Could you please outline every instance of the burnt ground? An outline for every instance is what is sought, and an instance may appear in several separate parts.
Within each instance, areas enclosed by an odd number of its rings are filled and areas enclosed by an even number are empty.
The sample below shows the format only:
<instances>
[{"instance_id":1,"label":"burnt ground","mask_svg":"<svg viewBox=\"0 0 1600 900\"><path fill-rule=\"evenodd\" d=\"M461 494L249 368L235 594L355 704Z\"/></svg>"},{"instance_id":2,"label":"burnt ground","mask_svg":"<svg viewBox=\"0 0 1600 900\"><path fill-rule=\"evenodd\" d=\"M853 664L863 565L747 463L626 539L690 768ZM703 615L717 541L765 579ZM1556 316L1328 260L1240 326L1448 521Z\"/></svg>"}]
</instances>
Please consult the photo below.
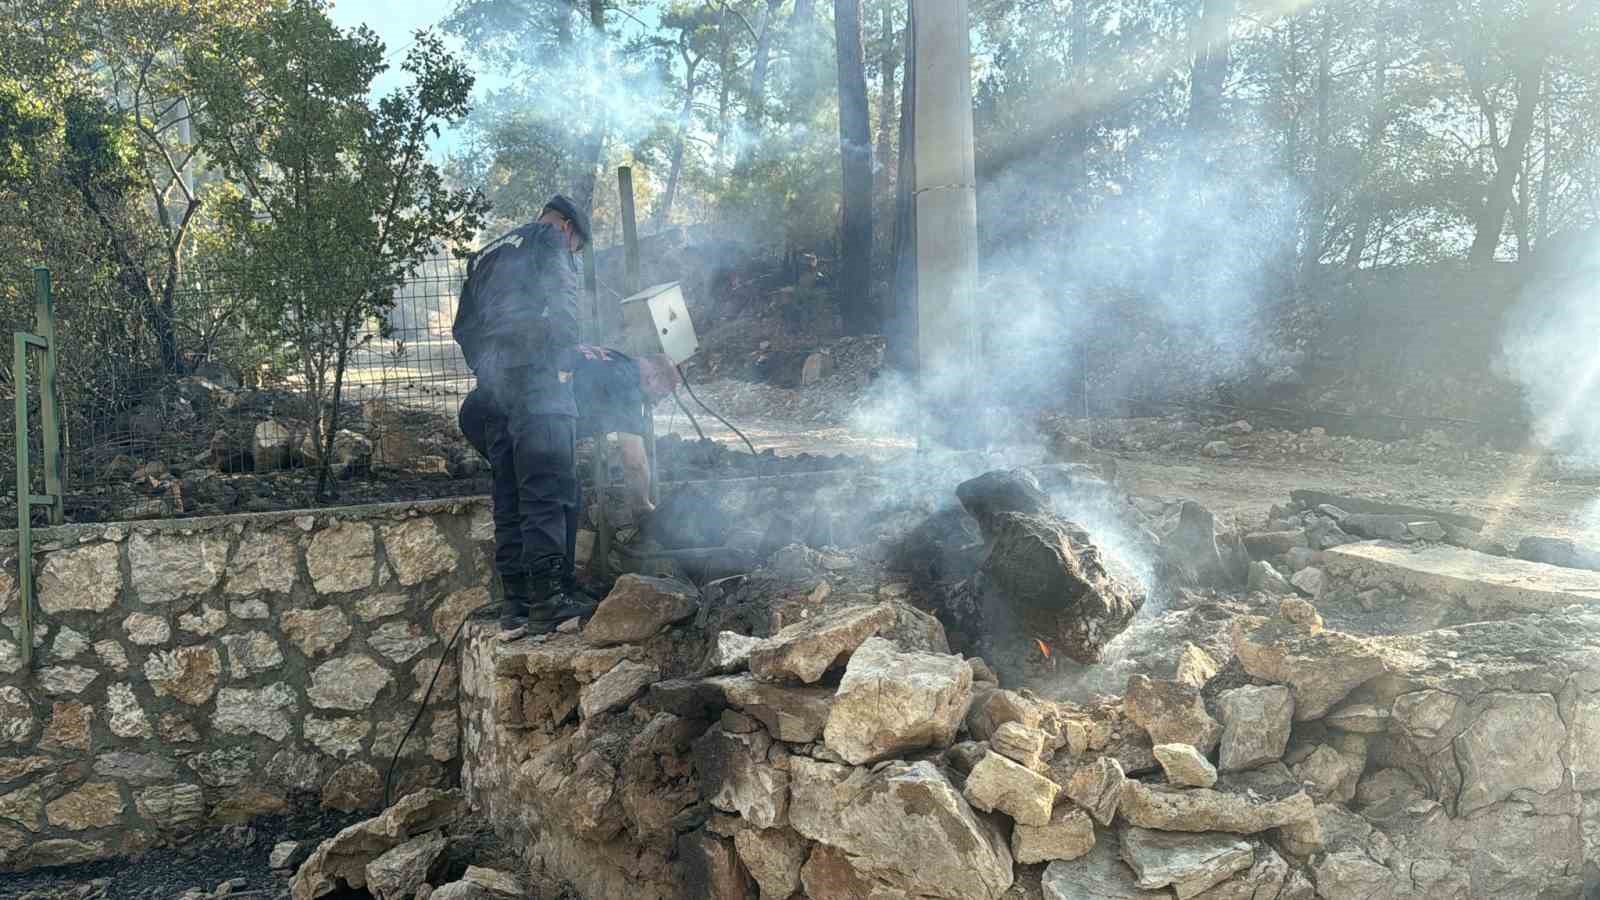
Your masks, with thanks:
<instances>
[{"instance_id":1,"label":"burnt ground","mask_svg":"<svg viewBox=\"0 0 1600 900\"><path fill-rule=\"evenodd\" d=\"M269 856L274 846L281 841L309 841L313 844L366 817L314 809L309 806L291 815L259 818L247 826L234 826L197 833L178 846L150 851L132 861L118 860L0 875L0 900L174 900L193 888L214 891L222 884L242 878L231 893L235 896L274 898L287 893L287 881L270 871Z\"/></svg>"}]
</instances>

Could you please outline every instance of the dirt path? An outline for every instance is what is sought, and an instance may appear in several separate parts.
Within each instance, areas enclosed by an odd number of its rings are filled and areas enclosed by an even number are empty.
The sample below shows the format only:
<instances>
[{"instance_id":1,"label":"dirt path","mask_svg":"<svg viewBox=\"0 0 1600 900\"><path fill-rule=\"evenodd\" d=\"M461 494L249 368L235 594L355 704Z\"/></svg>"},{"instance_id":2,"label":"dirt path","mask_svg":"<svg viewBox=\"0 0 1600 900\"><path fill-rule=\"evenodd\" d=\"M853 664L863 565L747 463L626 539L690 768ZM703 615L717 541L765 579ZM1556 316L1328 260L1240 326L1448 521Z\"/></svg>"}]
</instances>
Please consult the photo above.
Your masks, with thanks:
<instances>
[{"instance_id":1,"label":"dirt path","mask_svg":"<svg viewBox=\"0 0 1600 900\"><path fill-rule=\"evenodd\" d=\"M1116 460L1120 480L1131 493L1169 499L1190 497L1217 512L1253 524L1261 521L1272 504L1287 504L1291 490L1308 488L1473 515L1489 522L1484 535L1512 544L1527 534L1583 538L1585 509L1600 499L1600 488L1593 483L1553 480L1538 473L1537 457L1442 449L1436 458L1410 463L1377 458L1342 462L1217 459L1153 452L1107 454ZM770 448L785 456L801 453L858 455L886 461L915 453L915 441L904 435L860 433L843 428L757 417L733 419L760 452ZM658 433L694 434L684 418L665 407L657 413ZM701 426L711 438L742 446L728 429L702 415ZM1019 457L1036 458L1021 451Z\"/></svg>"}]
</instances>

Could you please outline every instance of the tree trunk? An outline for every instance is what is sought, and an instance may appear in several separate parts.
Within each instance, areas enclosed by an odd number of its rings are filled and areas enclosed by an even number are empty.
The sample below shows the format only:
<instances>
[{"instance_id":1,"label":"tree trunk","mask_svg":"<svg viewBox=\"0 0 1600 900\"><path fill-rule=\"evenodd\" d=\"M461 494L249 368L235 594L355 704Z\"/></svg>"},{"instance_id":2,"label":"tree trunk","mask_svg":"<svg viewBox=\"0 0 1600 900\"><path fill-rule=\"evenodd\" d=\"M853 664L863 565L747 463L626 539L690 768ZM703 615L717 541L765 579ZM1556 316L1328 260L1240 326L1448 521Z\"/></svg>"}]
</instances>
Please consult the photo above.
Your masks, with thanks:
<instances>
[{"instance_id":1,"label":"tree trunk","mask_svg":"<svg viewBox=\"0 0 1600 900\"><path fill-rule=\"evenodd\" d=\"M893 247L893 277L891 307L886 333L887 341L886 362L891 369L907 373L916 371L918 356L916 221L914 190L915 182L915 119L914 114L916 41L914 24L915 8L913 3L909 8L904 41L904 74L901 81L901 92Z\"/></svg>"},{"instance_id":2,"label":"tree trunk","mask_svg":"<svg viewBox=\"0 0 1600 900\"><path fill-rule=\"evenodd\" d=\"M689 59L686 54L685 97L672 154L668 180L661 200L652 217L652 232L659 233L665 226L674 200L681 174L687 139L687 132L691 122L696 85L696 77L700 58Z\"/></svg>"},{"instance_id":3,"label":"tree trunk","mask_svg":"<svg viewBox=\"0 0 1600 900\"><path fill-rule=\"evenodd\" d=\"M1069 62L1072 81L1081 89L1087 86L1089 75L1089 39L1090 31L1087 13L1088 0L1073 0L1068 20L1069 30ZM1086 114L1080 112L1074 116L1068 132L1070 144L1069 152L1077 189L1081 191L1086 190L1088 179L1087 160L1090 138L1089 120Z\"/></svg>"},{"instance_id":4,"label":"tree trunk","mask_svg":"<svg viewBox=\"0 0 1600 900\"><path fill-rule=\"evenodd\" d=\"M1550 206L1552 199L1552 183L1551 174L1554 152L1552 140L1551 104L1545 103L1543 109L1543 117L1539 197L1536 212L1537 220L1535 246L1540 246L1550 236ZM1550 88L1546 74L1546 92Z\"/></svg>"},{"instance_id":5,"label":"tree trunk","mask_svg":"<svg viewBox=\"0 0 1600 900\"><path fill-rule=\"evenodd\" d=\"M1312 273L1320 263L1326 239L1326 225L1331 203L1328 178L1330 130L1331 74L1331 47L1337 22L1333 6L1329 5L1322 8L1323 23L1318 48L1317 96L1315 148L1310 206L1308 210L1302 272Z\"/></svg>"},{"instance_id":6,"label":"tree trunk","mask_svg":"<svg viewBox=\"0 0 1600 900\"><path fill-rule=\"evenodd\" d=\"M773 29L773 20L783 0L767 0L754 52L750 89L750 105L746 115L753 134L757 131L764 116L765 90L771 53Z\"/></svg>"},{"instance_id":7,"label":"tree trunk","mask_svg":"<svg viewBox=\"0 0 1600 900\"><path fill-rule=\"evenodd\" d=\"M1221 98L1229 70L1229 35L1237 0L1203 0L1203 12L1193 40L1193 56L1188 127L1191 134L1203 135L1214 134L1220 123Z\"/></svg>"},{"instance_id":8,"label":"tree trunk","mask_svg":"<svg viewBox=\"0 0 1600 900\"><path fill-rule=\"evenodd\" d=\"M1387 34L1380 7L1378 25L1375 30L1377 37L1373 91L1373 104L1361 157L1363 170L1376 167L1389 120L1389 101L1387 95L1387 73L1390 62ZM1361 182L1364 171L1357 174L1355 195L1356 209L1351 236L1345 259L1346 268L1353 269L1358 268L1372 228L1376 205L1371 188L1363 189Z\"/></svg>"},{"instance_id":9,"label":"tree trunk","mask_svg":"<svg viewBox=\"0 0 1600 900\"><path fill-rule=\"evenodd\" d=\"M1477 218L1475 236L1469 255L1470 263L1480 264L1492 261L1499 244L1507 213L1511 203L1514 184L1522 168L1521 164L1535 121L1535 114L1539 103L1544 62L1543 52L1539 51L1536 56L1526 60L1518 68L1517 107L1504 145L1496 148L1496 170Z\"/></svg>"},{"instance_id":10,"label":"tree trunk","mask_svg":"<svg viewBox=\"0 0 1600 900\"><path fill-rule=\"evenodd\" d=\"M727 160L727 147L729 136L729 116L732 80L730 76L732 52L731 33L727 20L728 7L724 6L719 16L717 25L719 37L718 76L719 84L716 139L716 149L718 169L725 165Z\"/></svg>"},{"instance_id":11,"label":"tree trunk","mask_svg":"<svg viewBox=\"0 0 1600 900\"><path fill-rule=\"evenodd\" d=\"M585 139L579 155L581 169L576 180L574 201L580 210L584 210L592 218L594 196L608 125L603 108L595 115L595 120ZM602 84L606 81L605 50L605 22L606 0L589 0L589 22L592 30L593 52L593 64L597 81Z\"/></svg>"},{"instance_id":12,"label":"tree trunk","mask_svg":"<svg viewBox=\"0 0 1600 900\"><path fill-rule=\"evenodd\" d=\"M878 140L875 165L880 177L879 196L886 194L892 189L894 168L889 164L891 148L891 130L895 122L895 108L894 85L897 63L895 51L896 39L890 7L886 2L881 8L880 98L878 122Z\"/></svg>"},{"instance_id":13,"label":"tree trunk","mask_svg":"<svg viewBox=\"0 0 1600 900\"><path fill-rule=\"evenodd\" d=\"M872 221L872 171L870 117L867 99L862 39L861 0L834 0L840 122L840 141L843 182L841 235L842 243L842 272L836 295L842 311L846 333L854 335L874 333L879 325L878 316L874 314L871 295Z\"/></svg>"},{"instance_id":14,"label":"tree trunk","mask_svg":"<svg viewBox=\"0 0 1600 900\"><path fill-rule=\"evenodd\" d=\"M1513 190L1514 201L1511 208L1513 231L1517 241L1517 261L1521 263L1531 259L1532 253L1530 241L1528 212L1530 201L1529 186L1530 162L1525 154L1520 166L1520 171Z\"/></svg>"}]
</instances>

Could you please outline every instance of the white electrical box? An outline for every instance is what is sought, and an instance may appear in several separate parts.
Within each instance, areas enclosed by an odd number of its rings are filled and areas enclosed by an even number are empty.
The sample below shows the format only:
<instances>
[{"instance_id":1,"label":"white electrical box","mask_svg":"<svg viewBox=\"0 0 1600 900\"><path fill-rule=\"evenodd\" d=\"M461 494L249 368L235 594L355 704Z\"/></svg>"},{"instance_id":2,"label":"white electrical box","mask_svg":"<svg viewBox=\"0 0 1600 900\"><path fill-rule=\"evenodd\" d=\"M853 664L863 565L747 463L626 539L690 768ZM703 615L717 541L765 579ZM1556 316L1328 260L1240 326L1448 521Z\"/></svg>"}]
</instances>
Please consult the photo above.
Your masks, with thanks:
<instances>
[{"instance_id":1,"label":"white electrical box","mask_svg":"<svg viewBox=\"0 0 1600 900\"><path fill-rule=\"evenodd\" d=\"M636 356L664 353L679 365L687 361L698 350L698 341L679 282L670 282L651 287L623 300L623 319L629 353Z\"/></svg>"}]
</instances>

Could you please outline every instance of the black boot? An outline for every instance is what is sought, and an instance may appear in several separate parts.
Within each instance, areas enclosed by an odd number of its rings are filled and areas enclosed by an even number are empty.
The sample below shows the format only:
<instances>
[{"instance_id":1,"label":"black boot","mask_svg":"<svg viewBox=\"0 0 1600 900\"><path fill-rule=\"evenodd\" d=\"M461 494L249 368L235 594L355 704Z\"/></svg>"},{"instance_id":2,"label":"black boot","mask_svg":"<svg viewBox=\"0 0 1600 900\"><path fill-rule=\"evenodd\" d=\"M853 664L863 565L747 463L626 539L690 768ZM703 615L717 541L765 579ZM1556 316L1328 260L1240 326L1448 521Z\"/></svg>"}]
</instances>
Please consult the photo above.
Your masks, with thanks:
<instances>
[{"instance_id":1,"label":"black boot","mask_svg":"<svg viewBox=\"0 0 1600 900\"><path fill-rule=\"evenodd\" d=\"M532 581L526 574L509 575L501 574L500 579L503 592L500 621L501 630L500 639L504 641L514 640L526 633L533 588Z\"/></svg>"},{"instance_id":2,"label":"black boot","mask_svg":"<svg viewBox=\"0 0 1600 900\"><path fill-rule=\"evenodd\" d=\"M586 600L580 595L569 595L563 585L564 580L559 566L552 566L543 577L536 576L532 579L533 601L529 606L527 622L527 634L544 634L553 631L562 623L575 617L580 618L591 616L598 605L591 600Z\"/></svg>"}]
</instances>

